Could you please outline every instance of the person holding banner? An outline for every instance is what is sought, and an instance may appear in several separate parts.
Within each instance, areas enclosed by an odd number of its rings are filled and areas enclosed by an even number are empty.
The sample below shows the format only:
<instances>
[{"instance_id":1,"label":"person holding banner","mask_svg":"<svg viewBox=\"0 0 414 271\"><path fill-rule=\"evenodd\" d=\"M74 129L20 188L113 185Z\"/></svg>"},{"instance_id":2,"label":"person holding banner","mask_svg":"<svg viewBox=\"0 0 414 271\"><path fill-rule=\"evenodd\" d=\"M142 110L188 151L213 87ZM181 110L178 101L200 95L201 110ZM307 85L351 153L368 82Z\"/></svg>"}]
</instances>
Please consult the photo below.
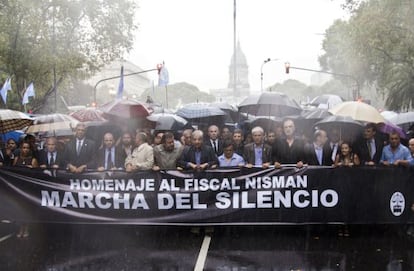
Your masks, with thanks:
<instances>
[{"instance_id":1,"label":"person holding banner","mask_svg":"<svg viewBox=\"0 0 414 271\"><path fill-rule=\"evenodd\" d=\"M86 138L86 125L83 123L77 123L75 130L75 138L66 145L65 155L65 159L67 163L67 168L70 172L75 173L81 173L85 171L88 167L88 164L90 168L96 151L96 146L94 141Z\"/></svg>"},{"instance_id":2,"label":"person holding banner","mask_svg":"<svg viewBox=\"0 0 414 271\"><path fill-rule=\"evenodd\" d=\"M400 143L400 135L396 132L391 132L389 135L389 141L390 143L383 148L381 157L380 164L387 166L392 166L390 165L399 166L407 166L412 162L412 157L408 148Z\"/></svg>"},{"instance_id":3,"label":"person holding banner","mask_svg":"<svg viewBox=\"0 0 414 271\"><path fill-rule=\"evenodd\" d=\"M20 152L18 156L15 157L13 164L13 166L17 166L33 168L37 168L39 167L37 159L33 156L31 149L30 143L26 141L24 141L21 146Z\"/></svg>"},{"instance_id":4,"label":"person holding banner","mask_svg":"<svg viewBox=\"0 0 414 271\"><path fill-rule=\"evenodd\" d=\"M139 170L148 170L152 168L154 163L154 158L153 149L148 143L148 138L147 134L143 132L139 132L136 136L135 142L136 146L131 155L128 156L125 160L125 168L127 172L133 172Z\"/></svg>"},{"instance_id":5,"label":"person holding banner","mask_svg":"<svg viewBox=\"0 0 414 271\"><path fill-rule=\"evenodd\" d=\"M233 142L229 139L223 141L223 154L218 157L220 167L241 167L245 165L245 162L243 157L234 152L234 146Z\"/></svg>"},{"instance_id":6,"label":"person holding banner","mask_svg":"<svg viewBox=\"0 0 414 271\"><path fill-rule=\"evenodd\" d=\"M246 163L246 167L250 168L254 166L265 168L268 168L272 162L272 147L269 145L264 143L264 131L262 127L256 126L251 131L253 142L249 143L244 146L244 154L243 156Z\"/></svg>"},{"instance_id":7,"label":"person holding banner","mask_svg":"<svg viewBox=\"0 0 414 271\"><path fill-rule=\"evenodd\" d=\"M112 170L119 170L123 169L124 164L126 157L125 152L119 147L115 147L115 141L114 137L112 133L109 132L104 134L103 139L103 148L99 149L95 158L95 165L94 165L97 169L97 171Z\"/></svg>"},{"instance_id":8,"label":"person holding banner","mask_svg":"<svg viewBox=\"0 0 414 271\"><path fill-rule=\"evenodd\" d=\"M175 143L174 135L170 132L165 132L161 139L161 144L154 147L154 163L153 170L156 171L170 169L176 169L177 165L177 162L181 155L184 147L183 145L177 146Z\"/></svg>"},{"instance_id":9,"label":"person holding banner","mask_svg":"<svg viewBox=\"0 0 414 271\"><path fill-rule=\"evenodd\" d=\"M208 168L213 168L217 167L218 163L217 157L212 147L203 144L203 132L200 130L195 130L192 134L191 141L193 145L185 147L185 148L178 162L178 166L183 169L204 170Z\"/></svg>"},{"instance_id":10,"label":"person holding banner","mask_svg":"<svg viewBox=\"0 0 414 271\"><path fill-rule=\"evenodd\" d=\"M55 169L64 167L64 160L63 153L57 150L57 139L54 137L50 137L46 139L46 147L44 151L40 152L39 159L40 168L53 168Z\"/></svg>"},{"instance_id":11,"label":"person holding banner","mask_svg":"<svg viewBox=\"0 0 414 271\"><path fill-rule=\"evenodd\" d=\"M295 136L295 125L292 119L286 119L283 123L283 130L284 136L276 142L276 146L273 150L273 158L275 162L275 166L278 167L282 164L295 164L299 168L303 167L304 155L304 146L305 144L303 140Z\"/></svg>"},{"instance_id":12,"label":"person holding banner","mask_svg":"<svg viewBox=\"0 0 414 271\"><path fill-rule=\"evenodd\" d=\"M326 144L328 139L326 131L322 130L315 130L313 137L313 142L305 144L304 155L306 164L311 165L326 166L330 166L333 164L331 159L331 155L328 144Z\"/></svg>"}]
</instances>

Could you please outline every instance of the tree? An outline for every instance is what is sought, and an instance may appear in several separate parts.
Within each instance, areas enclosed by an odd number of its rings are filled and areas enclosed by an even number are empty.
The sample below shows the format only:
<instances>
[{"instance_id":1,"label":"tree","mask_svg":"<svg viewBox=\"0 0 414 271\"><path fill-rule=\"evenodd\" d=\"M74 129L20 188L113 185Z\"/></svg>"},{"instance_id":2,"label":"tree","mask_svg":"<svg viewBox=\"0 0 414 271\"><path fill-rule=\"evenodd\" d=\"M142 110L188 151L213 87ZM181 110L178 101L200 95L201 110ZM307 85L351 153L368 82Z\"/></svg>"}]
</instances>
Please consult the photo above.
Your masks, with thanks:
<instances>
[{"instance_id":1,"label":"tree","mask_svg":"<svg viewBox=\"0 0 414 271\"><path fill-rule=\"evenodd\" d=\"M150 88L145 90L141 95L140 100L146 100L149 95L154 102L162 104L166 107L166 94L168 97L168 108L176 108L182 105L190 103L201 102L214 102L215 98L214 96L204 92L200 91L196 86L183 82L174 84L168 85L167 90L163 87L157 87L154 89Z\"/></svg>"},{"instance_id":2,"label":"tree","mask_svg":"<svg viewBox=\"0 0 414 271\"><path fill-rule=\"evenodd\" d=\"M400 110L412 108L414 100L414 53L414 31L413 2L400 0L372 0L359 2L352 7L350 21L336 21L326 32L326 37L323 43L324 55L319 59L322 66L326 69L336 72L351 74L357 78L361 85L365 84L376 89L381 94L386 96L386 104L390 110ZM352 5L356 1L348 1Z\"/></svg>"},{"instance_id":3,"label":"tree","mask_svg":"<svg viewBox=\"0 0 414 271\"><path fill-rule=\"evenodd\" d=\"M133 20L136 7L133 0L90 0L86 1L76 0L1 0L0 6L0 66L2 71L8 73L2 77L13 75L13 89L19 91L8 93L17 96L11 99L21 101L24 90L24 86L33 80L36 90L36 98L31 105L34 111L41 109L54 92L54 77L56 81L56 86L60 87L72 83L67 78L86 78L105 64L121 56L132 47L133 39L133 32L137 27ZM18 109L19 104L12 104L7 106Z\"/></svg>"}]
</instances>

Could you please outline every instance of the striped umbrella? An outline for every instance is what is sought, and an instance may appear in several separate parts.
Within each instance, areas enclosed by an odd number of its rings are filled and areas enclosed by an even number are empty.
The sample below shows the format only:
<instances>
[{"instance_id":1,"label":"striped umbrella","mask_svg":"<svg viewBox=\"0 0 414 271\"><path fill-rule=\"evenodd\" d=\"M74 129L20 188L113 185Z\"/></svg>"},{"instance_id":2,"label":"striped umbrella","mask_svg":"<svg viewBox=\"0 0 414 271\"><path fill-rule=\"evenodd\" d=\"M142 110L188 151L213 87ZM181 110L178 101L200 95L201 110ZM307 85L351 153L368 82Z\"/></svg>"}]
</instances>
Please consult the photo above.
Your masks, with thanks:
<instances>
[{"instance_id":1,"label":"striped umbrella","mask_svg":"<svg viewBox=\"0 0 414 271\"><path fill-rule=\"evenodd\" d=\"M5 109L0 109L0 133L4 134L5 133L10 132L8 131L20 130L32 124L33 123L33 119L25 114L21 112L13 110Z\"/></svg>"}]
</instances>

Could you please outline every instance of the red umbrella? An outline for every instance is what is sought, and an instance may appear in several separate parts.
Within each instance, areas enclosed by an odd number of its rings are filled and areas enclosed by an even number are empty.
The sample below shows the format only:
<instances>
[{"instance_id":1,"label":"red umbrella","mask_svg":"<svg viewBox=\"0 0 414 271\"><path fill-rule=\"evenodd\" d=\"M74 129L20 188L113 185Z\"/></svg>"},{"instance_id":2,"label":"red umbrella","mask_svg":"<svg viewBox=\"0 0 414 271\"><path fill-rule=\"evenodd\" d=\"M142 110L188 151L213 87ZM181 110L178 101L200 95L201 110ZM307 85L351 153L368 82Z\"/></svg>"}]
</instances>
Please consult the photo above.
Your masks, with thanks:
<instances>
[{"instance_id":1,"label":"red umbrella","mask_svg":"<svg viewBox=\"0 0 414 271\"><path fill-rule=\"evenodd\" d=\"M127 119L140 118L149 116L151 112L148 108L146 104L133 99L124 99L120 100L115 100L102 105L99 109L106 114L111 116L115 116Z\"/></svg>"},{"instance_id":2,"label":"red umbrella","mask_svg":"<svg viewBox=\"0 0 414 271\"><path fill-rule=\"evenodd\" d=\"M71 113L70 116L71 116L79 121L84 123L88 126L94 126L102 124L107 122L107 118L106 120L103 115L104 114L101 110L94 108L84 108Z\"/></svg>"}]
</instances>

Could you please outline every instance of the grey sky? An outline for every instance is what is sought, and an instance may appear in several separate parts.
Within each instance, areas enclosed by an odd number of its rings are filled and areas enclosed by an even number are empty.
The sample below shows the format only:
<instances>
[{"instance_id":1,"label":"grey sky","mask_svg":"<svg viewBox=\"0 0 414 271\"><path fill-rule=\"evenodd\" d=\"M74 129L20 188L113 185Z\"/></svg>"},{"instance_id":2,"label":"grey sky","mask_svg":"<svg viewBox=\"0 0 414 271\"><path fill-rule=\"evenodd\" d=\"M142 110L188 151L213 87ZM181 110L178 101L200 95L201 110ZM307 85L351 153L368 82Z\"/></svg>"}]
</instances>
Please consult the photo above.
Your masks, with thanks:
<instances>
[{"instance_id":1,"label":"grey sky","mask_svg":"<svg viewBox=\"0 0 414 271\"><path fill-rule=\"evenodd\" d=\"M186 81L197 86L203 91L226 87L228 82L228 69L233 51L233 0L140 0L137 18L140 25L136 35L135 46L128 59L144 69L155 67L156 63L165 61L170 74L170 83ZM265 87L290 78L309 83L310 73L301 71L295 71L288 75L284 74L284 62L288 61L294 66L319 69L317 59L321 52L321 45L325 29L331 25L336 18L344 18L346 14L339 5L344 1L322 0L237 0L237 33L242 49L246 56L249 67L249 81L253 92L260 90L260 68L265 58L276 58L281 60L268 63L263 67L263 83ZM150 78L156 80L156 75L151 73Z\"/></svg>"}]
</instances>

